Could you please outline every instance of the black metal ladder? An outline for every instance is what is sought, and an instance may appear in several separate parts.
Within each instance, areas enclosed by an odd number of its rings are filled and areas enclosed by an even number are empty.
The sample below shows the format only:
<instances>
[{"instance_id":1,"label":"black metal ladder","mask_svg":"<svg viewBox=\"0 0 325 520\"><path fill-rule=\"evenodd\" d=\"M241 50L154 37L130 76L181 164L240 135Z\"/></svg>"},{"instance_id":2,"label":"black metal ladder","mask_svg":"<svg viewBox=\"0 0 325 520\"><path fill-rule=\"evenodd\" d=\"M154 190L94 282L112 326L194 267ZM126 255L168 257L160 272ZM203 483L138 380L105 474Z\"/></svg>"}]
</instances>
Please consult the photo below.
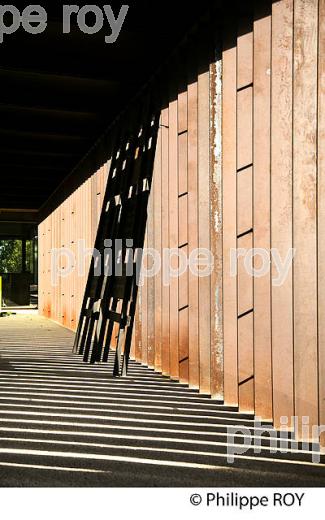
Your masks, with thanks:
<instances>
[{"instance_id":1,"label":"black metal ladder","mask_svg":"<svg viewBox=\"0 0 325 520\"><path fill-rule=\"evenodd\" d=\"M110 350L114 340L114 332L117 328L115 361L113 372L114 376L126 375L130 353L143 248L147 217L147 208L151 185L159 122L159 110L153 106L152 101L148 95L144 102L134 107L131 116L120 121L112 152L110 168L95 244L94 254L92 258L74 346L74 352L83 356L83 360L90 363L107 362Z\"/></svg>"}]
</instances>

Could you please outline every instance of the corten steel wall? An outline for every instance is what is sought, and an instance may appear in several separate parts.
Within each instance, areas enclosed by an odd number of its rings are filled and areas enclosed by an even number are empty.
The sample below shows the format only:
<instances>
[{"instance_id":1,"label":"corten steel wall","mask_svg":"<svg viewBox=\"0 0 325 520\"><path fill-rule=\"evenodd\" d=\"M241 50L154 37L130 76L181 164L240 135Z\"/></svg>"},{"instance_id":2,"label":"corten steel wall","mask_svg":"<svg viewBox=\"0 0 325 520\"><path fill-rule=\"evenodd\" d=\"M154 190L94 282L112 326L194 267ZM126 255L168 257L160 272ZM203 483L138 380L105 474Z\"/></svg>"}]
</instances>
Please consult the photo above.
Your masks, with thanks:
<instances>
[{"instance_id":1,"label":"corten steel wall","mask_svg":"<svg viewBox=\"0 0 325 520\"><path fill-rule=\"evenodd\" d=\"M79 243L81 247L89 250L93 249L107 178L109 165L106 164L87 180L75 191L39 225L39 313L56 321L69 328L75 330L77 326L90 263L90 254L86 257L84 262L80 262L80 267L78 271L76 262L70 262L70 266L74 270L67 276L54 276L56 270L52 268L54 262L64 274L64 269L69 268L69 259L65 254L60 255L57 263L51 250L63 248L71 251L75 259L79 259L77 248Z\"/></svg>"},{"instance_id":2,"label":"corten steel wall","mask_svg":"<svg viewBox=\"0 0 325 520\"><path fill-rule=\"evenodd\" d=\"M220 145L216 136L217 117L220 123L220 99L215 91L220 85L221 68L216 60L210 64L208 59L189 71L191 77L181 76L177 86L177 76L170 82L169 101L161 112L161 126L158 137L152 187L149 203L147 230L145 246L161 252L167 248L179 250L188 257L196 248L205 248L214 252L216 264L221 251L220 191L216 189L221 176ZM198 278L188 269L179 277L172 277L169 285L162 282L166 275L163 268L155 278L144 278L144 284L139 291L133 352L136 359L201 391L222 398L223 376L222 372L221 327L217 326L221 319L221 269L215 269L212 276ZM152 264L148 261L146 267L150 268ZM174 260L173 269L178 264Z\"/></svg>"},{"instance_id":3,"label":"corten steel wall","mask_svg":"<svg viewBox=\"0 0 325 520\"><path fill-rule=\"evenodd\" d=\"M188 255L198 247L212 249L221 266L221 227L220 212L221 192L216 189L221 177L221 133L216 130L220 123L221 97L216 92L220 87L221 62L215 59L214 32L210 25L205 25L192 34L185 46L173 56L166 68L163 88L158 81L156 88L161 88L162 103L160 125L148 214L146 246L160 251L167 248L180 249ZM163 273L145 281L139 292L138 304L132 349L133 358L205 392L222 398L223 377L220 327L216 323L221 321L221 269L206 278L197 278L187 271L180 279L172 277L170 285L163 285ZM40 224L39 233L40 265L40 313L73 329L76 327L87 276L80 276L75 268L69 276L58 279L55 287L51 281L51 249L70 247L75 254L78 241L84 239L88 248L93 246L103 198L104 180L110 164L105 164L99 171L87 180ZM60 269L66 268L65 258L62 254ZM114 127L111 133L113 139Z\"/></svg>"},{"instance_id":4,"label":"corten steel wall","mask_svg":"<svg viewBox=\"0 0 325 520\"><path fill-rule=\"evenodd\" d=\"M250 20L229 21L225 31L223 55L223 216L224 306L223 311L224 333L224 397L227 404L238 405L241 410L253 411L264 419L273 419L278 428L281 416L290 416L307 417L312 425L325 423L324 354L324 296L325 292L324 261L324 72L325 0L282 0L272 4L260 3ZM248 276L241 257L238 263L238 277L231 277L229 267L231 248L276 248L283 260L291 247L296 249L293 267L282 285L276 287L271 280L277 273L273 261L270 274L257 278ZM262 265L257 258L255 267Z\"/></svg>"},{"instance_id":5,"label":"corten steel wall","mask_svg":"<svg viewBox=\"0 0 325 520\"><path fill-rule=\"evenodd\" d=\"M325 357L324 353L325 293L324 251L325 227L324 134L325 0L281 0L277 2L257 2L249 15L227 18L224 23L220 62L203 43L194 40L184 59L176 61L170 70L165 102L162 110L147 228L146 245L160 250L165 247L181 248L188 253L198 247L211 248L215 258L215 268L211 277L199 279L187 273L167 287L162 284L161 274L147 281L140 291L132 352L137 360L240 408L279 425L282 416L308 416L311 424L325 423ZM85 279L61 282L60 290L49 287L48 251L51 246L85 237L90 247L93 240L100 202L102 189L90 189L98 174L76 192L40 226L41 266L40 270L41 312L73 328L79 310ZM230 274L230 249L253 247L268 250L275 248L283 260L291 247L296 249L294 263L282 285L276 286L271 282L277 273L274 261L267 275L253 278L248 275L240 257L237 276ZM61 220L70 214L74 203L76 208L72 219ZM222 137L222 180L220 155ZM255 267L261 267L257 258Z\"/></svg>"}]
</instances>

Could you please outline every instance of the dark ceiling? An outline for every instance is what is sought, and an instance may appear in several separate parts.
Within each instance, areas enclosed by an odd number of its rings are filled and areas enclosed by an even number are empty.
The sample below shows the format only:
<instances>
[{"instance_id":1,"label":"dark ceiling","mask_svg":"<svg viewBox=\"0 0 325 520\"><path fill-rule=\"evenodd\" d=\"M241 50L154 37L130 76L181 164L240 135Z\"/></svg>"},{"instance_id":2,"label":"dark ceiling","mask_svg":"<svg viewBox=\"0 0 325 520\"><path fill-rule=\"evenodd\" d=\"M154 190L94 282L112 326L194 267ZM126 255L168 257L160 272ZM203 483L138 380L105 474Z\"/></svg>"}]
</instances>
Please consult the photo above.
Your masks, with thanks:
<instances>
[{"instance_id":1,"label":"dark ceiling","mask_svg":"<svg viewBox=\"0 0 325 520\"><path fill-rule=\"evenodd\" d=\"M75 23L70 34L62 34L62 5L68 2L38 2L46 9L48 16L48 26L44 34L30 35L20 28L15 34L4 36L4 41L0 46L0 167L1 175L0 208L25 209L39 209L84 155L125 104L147 80L209 5L209 1L203 0L194 4L178 0L173 2L128 0L130 7L117 42L113 44L104 43L104 37L110 33L107 21L102 32L92 35L83 34ZM122 2L110 2L114 12L118 14ZM20 7L21 12L29 3L25 2ZM97 7L108 2L96 2ZM81 7L87 3L78 3Z\"/></svg>"}]
</instances>

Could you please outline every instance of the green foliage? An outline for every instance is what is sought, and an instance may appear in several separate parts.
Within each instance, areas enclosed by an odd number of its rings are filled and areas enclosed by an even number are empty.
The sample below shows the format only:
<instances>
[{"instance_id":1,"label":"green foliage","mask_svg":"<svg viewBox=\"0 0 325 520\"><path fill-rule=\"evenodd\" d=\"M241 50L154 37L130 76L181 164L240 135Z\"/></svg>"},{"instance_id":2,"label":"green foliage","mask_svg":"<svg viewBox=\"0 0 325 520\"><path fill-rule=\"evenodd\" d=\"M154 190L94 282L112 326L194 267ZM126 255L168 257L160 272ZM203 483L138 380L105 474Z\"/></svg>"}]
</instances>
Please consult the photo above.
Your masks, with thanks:
<instances>
[{"instance_id":1,"label":"green foliage","mask_svg":"<svg viewBox=\"0 0 325 520\"><path fill-rule=\"evenodd\" d=\"M22 240L0 240L0 273L6 274L7 273L18 273L22 271Z\"/></svg>"},{"instance_id":2,"label":"green foliage","mask_svg":"<svg viewBox=\"0 0 325 520\"><path fill-rule=\"evenodd\" d=\"M33 260L34 250L33 243L31 240L27 240L26 243L26 271L32 273L33 271Z\"/></svg>"}]
</instances>

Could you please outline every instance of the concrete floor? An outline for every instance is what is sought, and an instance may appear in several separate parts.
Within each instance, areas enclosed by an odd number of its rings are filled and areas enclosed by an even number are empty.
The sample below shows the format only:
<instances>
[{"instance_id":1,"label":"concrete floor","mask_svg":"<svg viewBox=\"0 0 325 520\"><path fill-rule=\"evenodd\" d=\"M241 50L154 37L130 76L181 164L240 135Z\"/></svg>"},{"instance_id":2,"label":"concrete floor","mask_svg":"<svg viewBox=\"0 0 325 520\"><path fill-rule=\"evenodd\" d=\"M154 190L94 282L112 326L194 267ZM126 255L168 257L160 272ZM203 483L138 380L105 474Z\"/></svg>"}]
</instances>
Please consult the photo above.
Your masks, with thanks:
<instances>
[{"instance_id":1,"label":"concrete floor","mask_svg":"<svg viewBox=\"0 0 325 520\"><path fill-rule=\"evenodd\" d=\"M269 426L263 431L255 430L255 440L262 443L261 453L256 454L238 428L245 427L246 431L252 431L253 417L238 412L133 362L127 379L115 379L111 378L111 364L91 366L83 364L79 357L72 354L73 333L41 317L18 315L0 319L0 486L16 487L29 486L104 486L108 487L127 486L195 487L202 486L325 486L325 465L311 463L311 453L290 448L288 453L271 453L269 435L274 430ZM246 452L236 457L233 465L226 461L230 444L244 444L248 444ZM232 428L235 432L232 441L226 433Z\"/></svg>"}]
</instances>

